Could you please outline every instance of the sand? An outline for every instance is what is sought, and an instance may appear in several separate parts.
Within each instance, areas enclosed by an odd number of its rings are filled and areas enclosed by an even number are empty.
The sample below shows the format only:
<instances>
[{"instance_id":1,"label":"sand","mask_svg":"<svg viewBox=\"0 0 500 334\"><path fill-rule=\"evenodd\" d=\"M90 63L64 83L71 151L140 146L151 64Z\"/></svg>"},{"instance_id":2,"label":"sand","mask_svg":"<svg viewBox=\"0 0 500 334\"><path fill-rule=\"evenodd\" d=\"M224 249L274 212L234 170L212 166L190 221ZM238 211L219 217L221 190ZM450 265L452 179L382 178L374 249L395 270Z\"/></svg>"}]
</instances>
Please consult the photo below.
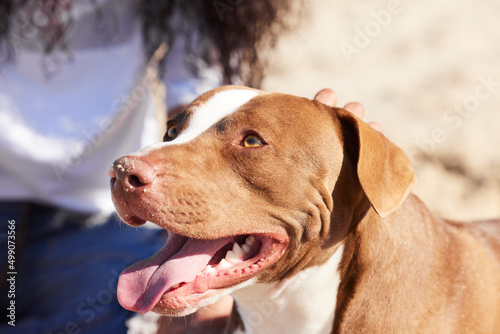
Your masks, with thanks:
<instances>
[{"instance_id":1,"label":"sand","mask_svg":"<svg viewBox=\"0 0 500 334\"><path fill-rule=\"evenodd\" d=\"M316 0L305 5L303 17L299 29L282 38L272 55L272 68L264 83L264 90L284 92L311 98L321 88L328 87L337 90L341 104L357 100L366 107L366 121L378 121L383 126L385 135L408 152L416 171L419 182L413 191L437 214L454 220L500 218L500 35L498 28L500 13L500 2L493 0L477 2L471 0L411 1L361 0L353 4L338 1Z\"/></svg>"}]
</instances>

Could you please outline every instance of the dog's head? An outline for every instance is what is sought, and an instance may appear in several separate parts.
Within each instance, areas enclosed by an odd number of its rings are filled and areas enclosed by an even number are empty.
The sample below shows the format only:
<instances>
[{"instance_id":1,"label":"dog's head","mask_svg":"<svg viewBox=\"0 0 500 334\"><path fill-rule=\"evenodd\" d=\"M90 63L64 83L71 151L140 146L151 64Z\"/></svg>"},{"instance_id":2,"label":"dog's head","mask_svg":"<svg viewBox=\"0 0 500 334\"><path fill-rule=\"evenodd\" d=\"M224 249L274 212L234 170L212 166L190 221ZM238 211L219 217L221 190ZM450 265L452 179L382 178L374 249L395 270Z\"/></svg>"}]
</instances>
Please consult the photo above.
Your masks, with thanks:
<instances>
[{"instance_id":1,"label":"dog's head","mask_svg":"<svg viewBox=\"0 0 500 334\"><path fill-rule=\"evenodd\" d=\"M403 152L383 136L346 111L303 98L283 94L269 93L242 87L227 86L203 94L183 111L168 122L164 142L116 160L110 174L113 199L119 215L128 225L137 226L150 221L170 231L166 245L156 254L125 269L120 278L118 288L119 301L125 308L139 312L153 311L167 315L185 315L213 302L222 296L249 284L275 282L292 276L301 270L325 262L358 221L372 208L381 216L389 215L406 197L415 181L413 169Z\"/></svg>"}]
</instances>

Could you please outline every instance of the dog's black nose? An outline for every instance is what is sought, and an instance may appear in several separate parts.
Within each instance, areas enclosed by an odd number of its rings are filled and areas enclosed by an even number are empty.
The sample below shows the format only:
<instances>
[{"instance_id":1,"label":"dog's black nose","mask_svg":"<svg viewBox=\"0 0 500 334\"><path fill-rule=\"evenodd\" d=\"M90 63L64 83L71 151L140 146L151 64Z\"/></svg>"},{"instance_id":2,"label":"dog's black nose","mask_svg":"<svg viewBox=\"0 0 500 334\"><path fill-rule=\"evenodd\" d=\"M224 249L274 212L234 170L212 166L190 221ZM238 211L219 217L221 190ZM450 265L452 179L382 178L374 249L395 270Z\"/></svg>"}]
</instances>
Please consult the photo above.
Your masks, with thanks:
<instances>
[{"instance_id":1,"label":"dog's black nose","mask_svg":"<svg viewBox=\"0 0 500 334\"><path fill-rule=\"evenodd\" d=\"M126 156L116 160L113 164L113 166L109 172L109 176L111 177L111 185L113 192L118 184L120 184L126 192L145 191L148 186L154 183L157 171L150 163L135 156Z\"/></svg>"}]
</instances>

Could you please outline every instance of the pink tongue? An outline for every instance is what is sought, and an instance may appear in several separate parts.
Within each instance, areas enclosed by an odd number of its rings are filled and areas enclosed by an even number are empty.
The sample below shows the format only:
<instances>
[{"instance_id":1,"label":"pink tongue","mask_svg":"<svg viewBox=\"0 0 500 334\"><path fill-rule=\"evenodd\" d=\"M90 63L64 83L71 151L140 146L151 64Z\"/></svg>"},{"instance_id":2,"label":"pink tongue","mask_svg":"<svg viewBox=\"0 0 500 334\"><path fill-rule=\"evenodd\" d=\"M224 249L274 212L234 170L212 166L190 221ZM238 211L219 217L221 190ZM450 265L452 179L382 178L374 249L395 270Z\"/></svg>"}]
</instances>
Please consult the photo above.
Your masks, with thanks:
<instances>
[{"instance_id":1,"label":"pink tongue","mask_svg":"<svg viewBox=\"0 0 500 334\"><path fill-rule=\"evenodd\" d=\"M216 252L234 239L229 237L213 240L203 240L187 238L173 233L168 239L165 245L154 255L147 259L138 262L125 269L120 275L117 289L118 301L125 309L141 313L148 312L160 299L164 293L177 283L192 282L195 278L207 265Z\"/></svg>"}]
</instances>

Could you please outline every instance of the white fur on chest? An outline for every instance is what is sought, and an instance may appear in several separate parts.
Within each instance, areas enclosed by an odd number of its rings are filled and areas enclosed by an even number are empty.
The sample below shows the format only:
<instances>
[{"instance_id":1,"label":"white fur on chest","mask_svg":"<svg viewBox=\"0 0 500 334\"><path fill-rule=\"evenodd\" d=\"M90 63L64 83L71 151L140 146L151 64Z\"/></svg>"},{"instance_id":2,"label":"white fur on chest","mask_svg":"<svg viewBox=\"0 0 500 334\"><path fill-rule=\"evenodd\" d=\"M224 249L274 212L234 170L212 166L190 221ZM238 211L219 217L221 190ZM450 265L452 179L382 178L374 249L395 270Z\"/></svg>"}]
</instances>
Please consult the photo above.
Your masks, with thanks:
<instances>
[{"instance_id":1,"label":"white fur on chest","mask_svg":"<svg viewBox=\"0 0 500 334\"><path fill-rule=\"evenodd\" d=\"M341 245L330 259L323 265L307 269L287 280L271 284L256 284L231 293L237 304L238 311L245 326L245 331L238 330L235 334L273 334L280 333L299 334L303 333L314 334L330 333L333 326L338 288L340 281L340 277L338 268L342 257L343 245Z\"/></svg>"}]
</instances>

